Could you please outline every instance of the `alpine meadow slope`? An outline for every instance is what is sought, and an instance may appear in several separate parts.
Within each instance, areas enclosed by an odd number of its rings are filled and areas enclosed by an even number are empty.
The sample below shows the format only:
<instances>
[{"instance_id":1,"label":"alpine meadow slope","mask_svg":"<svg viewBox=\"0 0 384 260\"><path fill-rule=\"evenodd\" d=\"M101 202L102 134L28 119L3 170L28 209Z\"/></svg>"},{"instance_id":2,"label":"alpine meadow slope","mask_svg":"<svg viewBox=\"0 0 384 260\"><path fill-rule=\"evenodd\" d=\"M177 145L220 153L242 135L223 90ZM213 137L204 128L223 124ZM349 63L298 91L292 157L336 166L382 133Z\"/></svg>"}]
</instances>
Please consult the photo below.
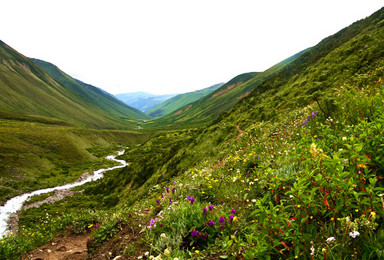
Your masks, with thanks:
<instances>
[{"instance_id":1,"label":"alpine meadow slope","mask_svg":"<svg viewBox=\"0 0 384 260\"><path fill-rule=\"evenodd\" d=\"M133 109L126 108L124 112L123 108L116 114L123 116L123 118L112 115L112 111L103 105L98 106L95 102L102 104L100 100L91 100L90 95L94 98L101 95L83 89L89 96L83 96L79 94L80 88L75 89L75 87L62 85L28 58L17 52L3 42L0 42L0 87L2 95L0 97L0 110L27 115L37 115L55 118L67 121L82 126L101 129L133 129L136 127L135 120L146 118L146 114L132 113ZM71 78L67 81L72 83ZM105 97L100 98L105 101ZM137 119L135 116L141 116Z\"/></svg>"},{"instance_id":2,"label":"alpine meadow slope","mask_svg":"<svg viewBox=\"0 0 384 260\"><path fill-rule=\"evenodd\" d=\"M176 112L176 110L193 102L200 99L205 96L212 92L223 85L225 84L223 83L219 83L204 89L198 90L191 92L180 94L166 100L157 106L145 112L153 118L165 116L166 115L173 112Z\"/></svg>"},{"instance_id":3,"label":"alpine meadow slope","mask_svg":"<svg viewBox=\"0 0 384 260\"><path fill-rule=\"evenodd\" d=\"M251 93L258 85L295 59L307 50L301 52L292 56L263 72L254 72L238 75L222 86L204 97L181 108L174 112L161 118L151 121L143 125L145 127L159 127L171 129L174 127L185 127L189 128L198 127L202 124L209 124L221 114L229 111L237 102Z\"/></svg>"},{"instance_id":4,"label":"alpine meadow slope","mask_svg":"<svg viewBox=\"0 0 384 260\"><path fill-rule=\"evenodd\" d=\"M384 7L367 18L356 22L310 48L264 72L242 74L192 105L187 111L185 106L179 114L166 116L144 124L144 128L158 126L161 130L141 145L132 147L121 157L130 163L127 167L111 172L102 179L85 185L80 193L53 204L23 211L20 216L21 227L17 234L5 237L0 244L0 258L6 259L17 258L33 248L50 241L55 235L64 230L90 234L88 258L101 259L108 253L110 258L145 259L384 259L384 153L382 147L384 134Z\"/></svg>"}]
</instances>

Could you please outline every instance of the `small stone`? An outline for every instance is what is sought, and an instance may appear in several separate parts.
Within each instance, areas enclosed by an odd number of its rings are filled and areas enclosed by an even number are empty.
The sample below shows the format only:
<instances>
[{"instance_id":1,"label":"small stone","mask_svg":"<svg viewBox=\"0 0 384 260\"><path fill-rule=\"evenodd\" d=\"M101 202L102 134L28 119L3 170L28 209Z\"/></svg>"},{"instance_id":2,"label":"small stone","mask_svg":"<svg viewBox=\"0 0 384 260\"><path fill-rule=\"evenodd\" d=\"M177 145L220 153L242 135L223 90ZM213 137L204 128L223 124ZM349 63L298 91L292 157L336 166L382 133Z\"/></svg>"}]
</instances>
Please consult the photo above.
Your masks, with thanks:
<instances>
[{"instance_id":1,"label":"small stone","mask_svg":"<svg viewBox=\"0 0 384 260\"><path fill-rule=\"evenodd\" d=\"M63 246L58 247L57 251L67 251L67 249L65 245L61 245Z\"/></svg>"},{"instance_id":2,"label":"small stone","mask_svg":"<svg viewBox=\"0 0 384 260\"><path fill-rule=\"evenodd\" d=\"M53 252L49 249L46 251L49 253Z\"/></svg>"},{"instance_id":3,"label":"small stone","mask_svg":"<svg viewBox=\"0 0 384 260\"><path fill-rule=\"evenodd\" d=\"M56 245L56 243L54 242L52 242L52 246Z\"/></svg>"}]
</instances>

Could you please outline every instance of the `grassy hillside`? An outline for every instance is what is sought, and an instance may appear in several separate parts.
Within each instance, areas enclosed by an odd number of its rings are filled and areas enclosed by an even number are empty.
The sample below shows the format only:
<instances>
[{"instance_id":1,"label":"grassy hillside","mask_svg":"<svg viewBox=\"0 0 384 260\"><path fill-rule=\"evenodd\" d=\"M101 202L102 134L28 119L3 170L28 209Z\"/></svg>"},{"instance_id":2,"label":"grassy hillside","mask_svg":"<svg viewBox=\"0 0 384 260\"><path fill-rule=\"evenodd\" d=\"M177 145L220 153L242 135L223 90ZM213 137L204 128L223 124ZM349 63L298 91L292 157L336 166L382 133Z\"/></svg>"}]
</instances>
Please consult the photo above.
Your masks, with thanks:
<instances>
[{"instance_id":1,"label":"grassy hillside","mask_svg":"<svg viewBox=\"0 0 384 260\"><path fill-rule=\"evenodd\" d=\"M116 150L118 146L135 145L146 140L147 135L141 133L117 130L93 130L70 126L66 122L48 118L16 115L2 112L0 116L0 205L5 199L25 192L75 181L82 173L111 164L100 157Z\"/></svg>"},{"instance_id":2,"label":"grassy hillside","mask_svg":"<svg viewBox=\"0 0 384 260\"><path fill-rule=\"evenodd\" d=\"M128 93L116 94L115 97L117 98L126 104L127 104L140 110L141 111L146 112L151 109L152 109L166 100L175 96L177 95L175 94L170 94L158 95L145 92L130 92L132 93Z\"/></svg>"},{"instance_id":3,"label":"grassy hillside","mask_svg":"<svg viewBox=\"0 0 384 260\"><path fill-rule=\"evenodd\" d=\"M0 41L0 88L2 95L0 95L0 110L27 115L37 115L55 118L63 120L83 126L94 128L123 129L127 129L137 127L132 117L121 119L102 109L90 100L81 96L77 93L60 84L47 73L29 59L20 54L4 43Z\"/></svg>"},{"instance_id":4,"label":"grassy hillside","mask_svg":"<svg viewBox=\"0 0 384 260\"><path fill-rule=\"evenodd\" d=\"M217 118L221 114L227 112L240 100L248 95L263 82L299 56L308 50L305 50L277 64L264 72L245 73L237 76L225 84L208 95L188 105L181 108L177 111L164 117L151 121L147 124L142 125L144 128L157 127L169 128L176 127L197 127L202 124L208 124Z\"/></svg>"},{"instance_id":5,"label":"grassy hillside","mask_svg":"<svg viewBox=\"0 0 384 260\"><path fill-rule=\"evenodd\" d=\"M167 100L163 102L159 105L145 112L152 118L161 117L168 114L173 112L177 112L176 110L204 97L223 85L225 84L223 83L219 83L204 89L178 95Z\"/></svg>"},{"instance_id":6,"label":"grassy hillside","mask_svg":"<svg viewBox=\"0 0 384 260\"><path fill-rule=\"evenodd\" d=\"M86 185L83 192L50 206L25 211L21 217L23 227L17 235L5 238L0 245L0 256L14 257L45 241L65 227L78 232L91 231L93 259L111 251L111 257L122 255L127 258L157 256L164 259L382 259L384 255L384 200L383 152L384 96L384 8L372 15L329 37L262 79L261 74L251 75L246 82L253 91L234 106L231 110L204 127L193 129L160 132L141 146L134 147L123 157L132 163L124 168L113 172L101 180ZM212 100L223 95L226 85L211 94Z\"/></svg>"},{"instance_id":7,"label":"grassy hillside","mask_svg":"<svg viewBox=\"0 0 384 260\"><path fill-rule=\"evenodd\" d=\"M149 117L147 115L136 109L129 106L117 99L112 95L98 88L75 79L74 79L62 71L54 65L48 62L36 59L31 59L32 61L45 71L64 87L74 95L80 100L84 101L84 103L92 103L114 117L124 119L146 119Z\"/></svg>"}]
</instances>

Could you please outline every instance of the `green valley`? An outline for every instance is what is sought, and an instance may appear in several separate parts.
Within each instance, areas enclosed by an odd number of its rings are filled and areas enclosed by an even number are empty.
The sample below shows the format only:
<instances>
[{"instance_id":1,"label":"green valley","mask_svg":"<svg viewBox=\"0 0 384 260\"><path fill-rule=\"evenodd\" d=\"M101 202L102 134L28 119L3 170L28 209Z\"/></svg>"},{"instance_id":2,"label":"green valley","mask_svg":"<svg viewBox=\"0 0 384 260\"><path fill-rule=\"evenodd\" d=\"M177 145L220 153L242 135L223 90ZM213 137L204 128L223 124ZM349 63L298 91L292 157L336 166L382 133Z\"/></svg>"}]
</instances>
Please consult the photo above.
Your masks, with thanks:
<instances>
[{"instance_id":1,"label":"green valley","mask_svg":"<svg viewBox=\"0 0 384 260\"><path fill-rule=\"evenodd\" d=\"M0 101L0 200L26 191L73 181L82 173L111 164L102 157L122 147L130 146L120 158L130 162L126 167L109 172L103 178L74 189L77 193L56 202L21 211L18 233L5 235L0 241L0 259L40 258L57 244L51 240L58 236L77 238L79 234L85 237L84 248L77 256L93 259L384 259L384 151L384 8L264 71L241 74L192 103L182 106L159 118L151 119L102 93L96 88L74 80L51 64L35 60L36 64L17 54L5 45L1 44L0 85L5 94ZM144 128L135 131L138 124ZM66 257L75 257L71 251Z\"/></svg>"}]
</instances>

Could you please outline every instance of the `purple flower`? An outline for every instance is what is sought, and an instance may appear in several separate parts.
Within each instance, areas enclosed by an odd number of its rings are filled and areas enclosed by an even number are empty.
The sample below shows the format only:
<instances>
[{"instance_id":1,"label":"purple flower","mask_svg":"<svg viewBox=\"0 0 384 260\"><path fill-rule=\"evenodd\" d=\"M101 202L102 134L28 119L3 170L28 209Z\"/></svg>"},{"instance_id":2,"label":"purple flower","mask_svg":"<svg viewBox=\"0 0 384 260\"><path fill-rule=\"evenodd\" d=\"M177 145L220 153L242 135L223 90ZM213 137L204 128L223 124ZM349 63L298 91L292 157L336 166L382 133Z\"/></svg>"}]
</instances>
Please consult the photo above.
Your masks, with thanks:
<instances>
[{"instance_id":1,"label":"purple flower","mask_svg":"<svg viewBox=\"0 0 384 260\"><path fill-rule=\"evenodd\" d=\"M221 216L219 219L219 223L221 224L225 224L225 221L224 217Z\"/></svg>"},{"instance_id":2,"label":"purple flower","mask_svg":"<svg viewBox=\"0 0 384 260\"><path fill-rule=\"evenodd\" d=\"M100 226L97 224L94 226L97 228Z\"/></svg>"},{"instance_id":3,"label":"purple flower","mask_svg":"<svg viewBox=\"0 0 384 260\"><path fill-rule=\"evenodd\" d=\"M121 219L118 219L118 222L121 223Z\"/></svg>"},{"instance_id":4,"label":"purple flower","mask_svg":"<svg viewBox=\"0 0 384 260\"><path fill-rule=\"evenodd\" d=\"M158 205L160 200L158 198L156 201Z\"/></svg>"},{"instance_id":5,"label":"purple flower","mask_svg":"<svg viewBox=\"0 0 384 260\"><path fill-rule=\"evenodd\" d=\"M166 189L167 193L169 193L169 188L167 186Z\"/></svg>"},{"instance_id":6,"label":"purple flower","mask_svg":"<svg viewBox=\"0 0 384 260\"><path fill-rule=\"evenodd\" d=\"M155 219L151 219L150 222L150 226L154 225L155 223Z\"/></svg>"},{"instance_id":7,"label":"purple flower","mask_svg":"<svg viewBox=\"0 0 384 260\"><path fill-rule=\"evenodd\" d=\"M260 160L260 156L258 156L258 160Z\"/></svg>"},{"instance_id":8,"label":"purple flower","mask_svg":"<svg viewBox=\"0 0 384 260\"><path fill-rule=\"evenodd\" d=\"M233 207L231 210L232 215L233 213L234 215L236 211Z\"/></svg>"},{"instance_id":9,"label":"purple flower","mask_svg":"<svg viewBox=\"0 0 384 260\"><path fill-rule=\"evenodd\" d=\"M214 207L213 205L209 205L208 207L210 211L212 211Z\"/></svg>"},{"instance_id":10,"label":"purple flower","mask_svg":"<svg viewBox=\"0 0 384 260\"><path fill-rule=\"evenodd\" d=\"M172 194L175 194L175 188L172 188Z\"/></svg>"},{"instance_id":11,"label":"purple flower","mask_svg":"<svg viewBox=\"0 0 384 260\"><path fill-rule=\"evenodd\" d=\"M229 215L230 224L231 222L232 224L234 217L234 215Z\"/></svg>"},{"instance_id":12,"label":"purple flower","mask_svg":"<svg viewBox=\"0 0 384 260\"><path fill-rule=\"evenodd\" d=\"M128 216L130 219L132 216L130 212Z\"/></svg>"},{"instance_id":13,"label":"purple flower","mask_svg":"<svg viewBox=\"0 0 384 260\"><path fill-rule=\"evenodd\" d=\"M177 183L175 180L172 182Z\"/></svg>"},{"instance_id":14,"label":"purple flower","mask_svg":"<svg viewBox=\"0 0 384 260\"><path fill-rule=\"evenodd\" d=\"M208 225L210 226L214 226L215 222L214 224L214 221L210 220L209 222L208 220Z\"/></svg>"},{"instance_id":15,"label":"purple flower","mask_svg":"<svg viewBox=\"0 0 384 260\"><path fill-rule=\"evenodd\" d=\"M206 215L207 209L205 206L203 209L203 215Z\"/></svg>"},{"instance_id":16,"label":"purple flower","mask_svg":"<svg viewBox=\"0 0 384 260\"><path fill-rule=\"evenodd\" d=\"M186 198L188 201L190 198L189 194Z\"/></svg>"},{"instance_id":17,"label":"purple flower","mask_svg":"<svg viewBox=\"0 0 384 260\"><path fill-rule=\"evenodd\" d=\"M192 195L192 197L189 198L191 199L189 199L191 203L192 206L195 201L195 199Z\"/></svg>"},{"instance_id":18,"label":"purple flower","mask_svg":"<svg viewBox=\"0 0 384 260\"><path fill-rule=\"evenodd\" d=\"M169 203L171 206L172 202L171 197L169 200Z\"/></svg>"},{"instance_id":19,"label":"purple flower","mask_svg":"<svg viewBox=\"0 0 384 260\"><path fill-rule=\"evenodd\" d=\"M191 233L191 236L194 237L198 235L199 235L199 231L198 231L194 229L193 229Z\"/></svg>"}]
</instances>

